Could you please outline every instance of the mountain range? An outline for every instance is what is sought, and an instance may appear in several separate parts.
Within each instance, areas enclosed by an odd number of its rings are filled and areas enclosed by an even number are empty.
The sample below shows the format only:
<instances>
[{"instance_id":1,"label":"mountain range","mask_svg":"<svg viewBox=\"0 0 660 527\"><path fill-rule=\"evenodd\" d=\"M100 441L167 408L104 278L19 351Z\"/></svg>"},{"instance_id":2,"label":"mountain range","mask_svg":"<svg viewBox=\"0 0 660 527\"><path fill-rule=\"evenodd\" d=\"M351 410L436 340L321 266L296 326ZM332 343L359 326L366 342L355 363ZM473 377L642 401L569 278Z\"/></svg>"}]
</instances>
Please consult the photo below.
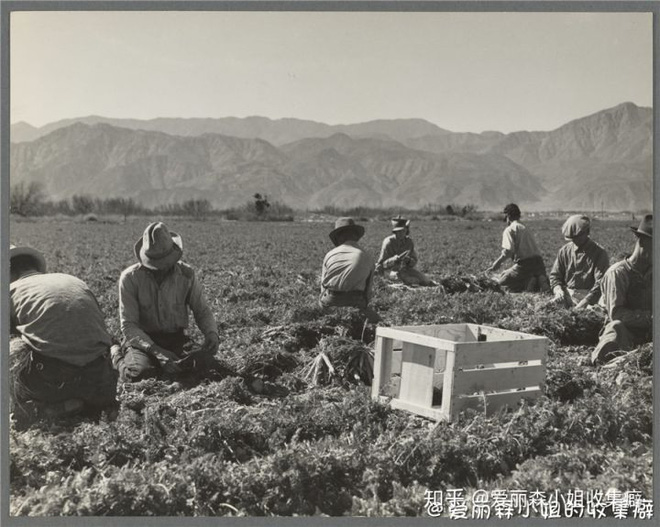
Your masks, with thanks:
<instances>
[{"instance_id":1,"label":"mountain range","mask_svg":"<svg viewBox=\"0 0 660 527\"><path fill-rule=\"evenodd\" d=\"M315 209L326 205L421 208L425 205L473 204L484 210L496 210L512 200L529 210L639 210L652 208L652 109L626 103L573 121L549 132L514 132L454 133L421 119L382 120L350 125L332 125L296 119L273 120L262 117L207 119L168 119L138 120L89 117L60 121L38 128L20 122L10 127L10 182L40 181L50 199L66 199L78 193L101 197L132 197L147 206L206 198L218 209L244 204L256 191L300 209Z\"/></svg>"}]
</instances>

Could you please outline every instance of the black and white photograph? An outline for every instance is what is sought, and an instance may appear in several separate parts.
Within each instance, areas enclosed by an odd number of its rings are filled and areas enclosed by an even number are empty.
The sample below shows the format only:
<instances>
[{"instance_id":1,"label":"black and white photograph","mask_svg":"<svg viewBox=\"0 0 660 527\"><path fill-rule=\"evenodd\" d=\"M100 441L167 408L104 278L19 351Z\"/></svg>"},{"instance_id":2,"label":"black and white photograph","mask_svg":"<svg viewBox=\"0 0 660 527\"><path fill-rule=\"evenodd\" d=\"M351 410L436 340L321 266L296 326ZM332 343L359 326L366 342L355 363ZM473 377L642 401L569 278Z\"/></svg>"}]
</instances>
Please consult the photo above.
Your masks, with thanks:
<instances>
[{"instance_id":1,"label":"black and white photograph","mask_svg":"<svg viewBox=\"0 0 660 527\"><path fill-rule=\"evenodd\" d=\"M531 2L470 4L367 2L218 3L18 2L2 2L2 493L2 519L12 525L58 517L114 518L114 524L159 517L173 526L212 517L219 526L240 517L283 519L413 518L427 525L462 520L471 525L493 522L621 520L653 525L653 371L654 18L658 3L630 2L619 7L568 1L543 9Z\"/></svg>"}]
</instances>

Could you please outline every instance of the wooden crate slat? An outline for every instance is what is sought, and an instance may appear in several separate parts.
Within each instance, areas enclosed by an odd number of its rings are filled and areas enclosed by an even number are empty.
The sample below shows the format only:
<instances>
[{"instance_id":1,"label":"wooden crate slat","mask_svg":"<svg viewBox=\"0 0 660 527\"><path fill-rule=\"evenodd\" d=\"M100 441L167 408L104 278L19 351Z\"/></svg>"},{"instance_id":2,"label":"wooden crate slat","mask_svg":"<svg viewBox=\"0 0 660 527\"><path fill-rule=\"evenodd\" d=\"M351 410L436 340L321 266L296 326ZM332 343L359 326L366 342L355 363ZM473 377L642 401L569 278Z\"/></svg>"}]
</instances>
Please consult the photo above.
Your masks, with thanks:
<instances>
[{"instance_id":1,"label":"wooden crate slat","mask_svg":"<svg viewBox=\"0 0 660 527\"><path fill-rule=\"evenodd\" d=\"M381 391L390 380L391 376L392 352L392 340L377 335L376 340L376 348L374 358L374 377L372 383L372 397L376 398L380 395Z\"/></svg>"},{"instance_id":2,"label":"wooden crate slat","mask_svg":"<svg viewBox=\"0 0 660 527\"><path fill-rule=\"evenodd\" d=\"M469 394L482 391L501 391L541 385L545 377L545 365L526 365L509 368L488 368L464 371L458 370L454 370L454 380L453 391L454 395Z\"/></svg>"},{"instance_id":3,"label":"wooden crate slat","mask_svg":"<svg viewBox=\"0 0 660 527\"><path fill-rule=\"evenodd\" d=\"M468 324L462 323L457 323L455 324L440 324L413 326L395 326L388 329L400 330L411 333L449 340L441 335L456 335L462 338L469 336L469 332Z\"/></svg>"},{"instance_id":4,"label":"wooden crate slat","mask_svg":"<svg viewBox=\"0 0 660 527\"><path fill-rule=\"evenodd\" d=\"M403 331L397 328L379 328L377 330L377 335L391 339L399 340L437 349L453 350L456 343L449 340L445 340L426 335Z\"/></svg>"},{"instance_id":5,"label":"wooden crate slat","mask_svg":"<svg viewBox=\"0 0 660 527\"><path fill-rule=\"evenodd\" d=\"M473 340L476 341L479 333L487 337L487 342L507 340L510 341L527 341L541 339L545 339L545 337L498 328L469 323L471 324L466 324L469 333L474 337Z\"/></svg>"},{"instance_id":6,"label":"wooden crate slat","mask_svg":"<svg viewBox=\"0 0 660 527\"><path fill-rule=\"evenodd\" d=\"M392 352L391 373L393 374L395 373L400 374L401 370L402 360L402 349L393 349Z\"/></svg>"},{"instance_id":7,"label":"wooden crate slat","mask_svg":"<svg viewBox=\"0 0 660 527\"><path fill-rule=\"evenodd\" d=\"M492 341L468 343L457 343L456 348L456 361L455 366L458 368L465 368L481 364L486 364L538 360L545 362L547 346L547 339L543 338L542 339L525 341L523 346L519 341L515 342L507 341Z\"/></svg>"},{"instance_id":8,"label":"wooden crate slat","mask_svg":"<svg viewBox=\"0 0 660 527\"><path fill-rule=\"evenodd\" d=\"M416 414L425 417L436 420L449 420L449 416L442 411L440 407L435 407L419 405L400 399L392 399L390 402L391 407L397 409L405 410Z\"/></svg>"},{"instance_id":9,"label":"wooden crate slat","mask_svg":"<svg viewBox=\"0 0 660 527\"><path fill-rule=\"evenodd\" d=\"M506 406L513 408L523 399L532 400L539 397L543 394L541 389L530 389L523 391L519 391L488 394L481 394L469 396L455 396L452 401L451 415L455 415L468 408L474 408L483 411L485 401L486 406L486 414L490 415L495 411Z\"/></svg>"},{"instance_id":10,"label":"wooden crate slat","mask_svg":"<svg viewBox=\"0 0 660 527\"><path fill-rule=\"evenodd\" d=\"M401 375L401 379L399 393L399 399L407 401L413 404L430 406L432 402L433 386L433 379L435 359L435 351L434 349L407 342L404 342L402 354Z\"/></svg>"}]
</instances>

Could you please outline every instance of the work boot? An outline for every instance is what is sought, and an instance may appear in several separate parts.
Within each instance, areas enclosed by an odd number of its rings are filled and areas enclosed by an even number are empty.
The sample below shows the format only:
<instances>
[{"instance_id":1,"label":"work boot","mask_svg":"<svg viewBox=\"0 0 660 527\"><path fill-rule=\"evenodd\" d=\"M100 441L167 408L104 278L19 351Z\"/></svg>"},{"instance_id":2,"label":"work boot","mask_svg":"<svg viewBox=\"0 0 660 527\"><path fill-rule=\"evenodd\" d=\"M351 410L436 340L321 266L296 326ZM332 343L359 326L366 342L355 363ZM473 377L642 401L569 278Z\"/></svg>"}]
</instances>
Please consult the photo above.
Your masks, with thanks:
<instances>
[{"instance_id":1,"label":"work boot","mask_svg":"<svg viewBox=\"0 0 660 527\"><path fill-rule=\"evenodd\" d=\"M594 349L591 356L591 361L593 365L604 364L621 353L616 353L622 351L619 345L614 339L610 341L600 342Z\"/></svg>"}]
</instances>

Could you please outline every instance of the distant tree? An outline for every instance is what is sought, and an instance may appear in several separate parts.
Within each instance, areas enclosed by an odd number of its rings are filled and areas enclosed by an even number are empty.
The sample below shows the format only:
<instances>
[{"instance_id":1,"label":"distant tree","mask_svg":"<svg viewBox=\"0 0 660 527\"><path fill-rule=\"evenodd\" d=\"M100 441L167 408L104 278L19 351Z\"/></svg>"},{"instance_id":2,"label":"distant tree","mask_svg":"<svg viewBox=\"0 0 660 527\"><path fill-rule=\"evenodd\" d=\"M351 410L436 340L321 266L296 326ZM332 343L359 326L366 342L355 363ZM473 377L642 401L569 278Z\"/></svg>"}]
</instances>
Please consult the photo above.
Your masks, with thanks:
<instances>
[{"instance_id":1,"label":"distant tree","mask_svg":"<svg viewBox=\"0 0 660 527\"><path fill-rule=\"evenodd\" d=\"M472 213L476 212L478 207L476 205L472 204L467 204L469 205L464 206L461 211L461 215L464 217Z\"/></svg>"},{"instance_id":2,"label":"distant tree","mask_svg":"<svg viewBox=\"0 0 660 527\"><path fill-rule=\"evenodd\" d=\"M454 208L451 206L453 205L447 205L445 210L448 215L454 215Z\"/></svg>"},{"instance_id":3,"label":"distant tree","mask_svg":"<svg viewBox=\"0 0 660 527\"><path fill-rule=\"evenodd\" d=\"M266 209L270 207L270 204L267 199L267 195L262 197L258 192L254 196L255 202L254 204L257 215L261 215L265 213Z\"/></svg>"},{"instance_id":4,"label":"distant tree","mask_svg":"<svg viewBox=\"0 0 660 527\"><path fill-rule=\"evenodd\" d=\"M40 213L43 201L43 187L41 183L37 182L31 182L27 184L23 181L12 186L10 190L10 212L23 216L28 216Z\"/></svg>"},{"instance_id":5,"label":"distant tree","mask_svg":"<svg viewBox=\"0 0 660 527\"><path fill-rule=\"evenodd\" d=\"M123 217L125 223L128 216L134 214L138 212L140 208L136 202L131 198L119 198L117 203L118 211Z\"/></svg>"},{"instance_id":6,"label":"distant tree","mask_svg":"<svg viewBox=\"0 0 660 527\"><path fill-rule=\"evenodd\" d=\"M186 215L191 216L197 219L205 219L208 214L212 209L211 203L207 200L188 200L182 204L182 212Z\"/></svg>"},{"instance_id":7,"label":"distant tree","mask_svg":"<svg viewBox=\"0 0 660 527\"><path fill-rule=\"evenodd\" d=\"M94 200L90 197L86 195L74 195L72 198L72 209L75 214L79 214L83 215L92 212L94 209Z\"/></svg>"}]
</instances>

